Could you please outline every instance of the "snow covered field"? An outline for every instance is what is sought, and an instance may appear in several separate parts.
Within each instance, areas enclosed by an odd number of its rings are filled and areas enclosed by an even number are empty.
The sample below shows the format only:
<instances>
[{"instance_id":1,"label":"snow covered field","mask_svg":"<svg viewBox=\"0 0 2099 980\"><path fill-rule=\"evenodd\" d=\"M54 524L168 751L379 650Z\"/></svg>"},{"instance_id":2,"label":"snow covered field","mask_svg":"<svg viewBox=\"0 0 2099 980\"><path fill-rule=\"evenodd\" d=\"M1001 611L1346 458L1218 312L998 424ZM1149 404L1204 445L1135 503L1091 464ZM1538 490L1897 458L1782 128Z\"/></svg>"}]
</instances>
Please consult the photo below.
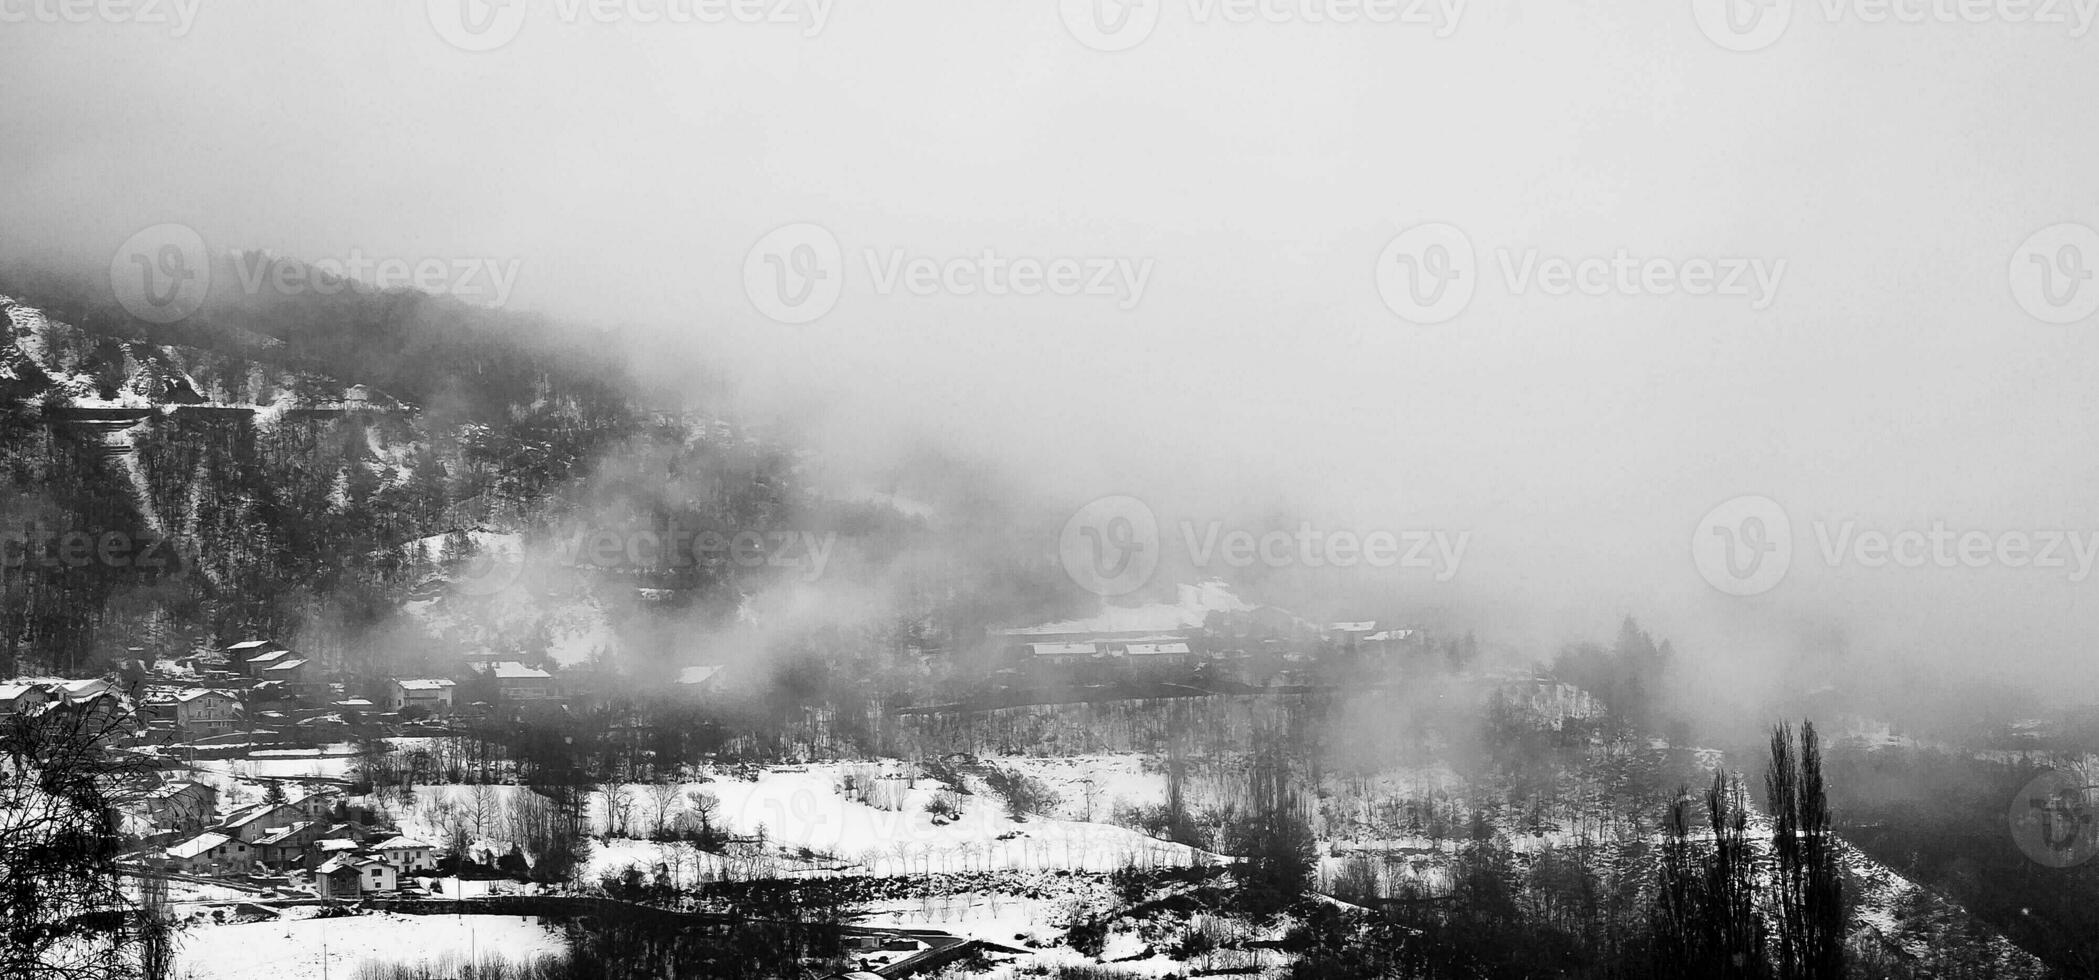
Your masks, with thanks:
<instances>
[{"instance_id":1,"label":"snow covered field","mask_svg":"<svg viewBox=\"0 0 2099 980\"><path fill-rule=\"evenodd\" d=\"M834 870L886 875L994 870L1065 870L1112 871L1130 864L1159 867L1214 863L1215 859L1190 847L1163 842L1106 822L1116 796L1102 791L1093 805L1094 822L1063 816L1013 820L1000 797L983 789L955 796L962 813L950 821L925 809L949 787L928 777L906 778L903 764L832 763L768 768L747 779L729 775L677 786L665 814L671 820L689 808L689 793L702 791L718 800L714 824L728 834L751 840L763 834L765 848L733 848L730 855L702 853L684 844L642 840L656 823L654 787L637 783L622 787L630 810L627 837L600 837L593 850L588 875L591 879L632 866L648 873L663 863L689 884L706 875L735 877ZM415 807L401 814L404 833L422 840L442 841L441 810L464 811L473 789L461 786L418 787ZM1127 758L1101 769L1101 781L1144 799L1164 790ZM506 822L498 816L476 838L476 850L507 851ZM493 809L506 812L528 788L514 786L489 786ZM613 822L603 790L591 793L595 830L606 835ZM881 771L883 788L866 796L884 805L862 802L848 783ZM1061 815L1080 811L1085 803L1074 790L1055 811ZM1061 774L1076 781L1078 769Z\"/></svg>"},{"instance_id":2,"label":"snow covered field","mask_svg":"<svg viewBox=\"0 0 2099 980\"><path fill-rule=\"evenodd\" d=\"M474 956L518 961L562 952L560 938L533 919L513 916L406 916L381 914L208 926L188 930L180 934L174 976L180 980L322 980L324 949L329 978L352 978L361 963L456 959L463 962Z\"/></svg>"}]
</instances>

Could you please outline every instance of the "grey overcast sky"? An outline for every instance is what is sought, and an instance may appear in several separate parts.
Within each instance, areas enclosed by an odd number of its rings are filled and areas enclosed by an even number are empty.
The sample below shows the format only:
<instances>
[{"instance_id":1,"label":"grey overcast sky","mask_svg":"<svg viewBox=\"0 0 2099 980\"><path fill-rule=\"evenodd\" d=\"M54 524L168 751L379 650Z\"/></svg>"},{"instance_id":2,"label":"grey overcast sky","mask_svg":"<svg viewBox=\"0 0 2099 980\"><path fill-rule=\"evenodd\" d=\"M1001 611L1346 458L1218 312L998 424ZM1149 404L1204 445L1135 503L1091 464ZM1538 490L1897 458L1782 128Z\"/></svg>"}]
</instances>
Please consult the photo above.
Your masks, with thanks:
<instances>
[{"instance_id":1,"label":"grey overcast sky","mask_svg":"<svg viewBox=\"0 0 2099 980\"><path fill-rule=\"evenodd\" d=\"M880 468L886 454L927 442L995 459L1054 501L1136 492L1169 524L1291 509L1328 527L1465 529L1472 543L1452 580L1401 576L1399 587L1477 612L1483 633L1519 642L1605 634L1628 611L1716 661L1768 682L1836 634L1852 652L1933 676L1980 671L2076 697L2099 677L2089 640L2099 620L2099 567L2084 578L2067 542L2064 567L1874 567L1847 551L1831 568L1818 535L1879 531L2061 532L2099 548L2098 317L2056 325L2026 312L2010 270L2056 262L2048 286L2075 289L2082 256L2028 238L2058 223L2099 226L2099 55L2087 1L2042 7L2066 22L2037 24L2020 4L1896 4L1923 22L1875 21L1872 0L1774 0L1784 33L1708 36L1693 2L1463 4L1453 25L1433 5L1393 4L1401 22L1322 23L1348 0L1273 0L1241 24L1208 0L1161 0L1141 44L1111 53L1082 44L1084 3L837 2L738 6L791 23L739 23L729 8L686 0L481 7L480 0L221 0L107 15L56 0L0 0L0 248L54 251L95 270L140 228L181 222L216 248L264 248L287 256L518 261L510 306L643 336L656 369L709 359L736 374L751 410L811 417L840 465ZM1146 271L1141 295L918 295L882 279L913 259L972 258L996 257ZM1709 585L1692 553L1707 511L1741 494L1772 497L1792 520L1791 570L1761 595L1733 596ZM746 258L772 230L818 224L840 243L842 295L815 323L775 323L747 293ZM1472 247L1471 302L1439 324L1402 320L1380 291L1398 268L1379 259L1396 234L1427 222L1455 226ZM1548 287L1552 259L1614 258L1622 249L1639 274L1569 286ZM516 35L487 52L449 43L462 11ZM1730 295L1683 295L1701 260L1743 270ZM728 12L721 24L681 20L682 11Z\"/></svg>"}]
</instances>

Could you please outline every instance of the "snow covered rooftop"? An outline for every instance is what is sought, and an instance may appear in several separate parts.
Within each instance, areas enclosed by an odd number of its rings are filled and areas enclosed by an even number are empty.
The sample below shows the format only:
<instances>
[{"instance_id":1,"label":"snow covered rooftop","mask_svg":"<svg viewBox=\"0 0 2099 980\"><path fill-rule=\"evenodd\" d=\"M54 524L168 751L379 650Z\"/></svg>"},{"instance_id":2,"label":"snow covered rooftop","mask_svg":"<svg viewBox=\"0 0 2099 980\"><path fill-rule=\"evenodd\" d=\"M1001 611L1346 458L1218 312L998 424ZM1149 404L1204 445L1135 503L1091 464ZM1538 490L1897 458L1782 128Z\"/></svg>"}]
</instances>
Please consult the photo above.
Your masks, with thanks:
<instances>
[{"instance_id":1,"label":"snow covered rooftop","mask_svg":"<svg viewBox=\"0 0 2099 980\"><path fill-rule=\"evenodd\" d=\"M266 846L279 845L313 825L311 821L300 821L285 827L267 829L264 836L257 840L256 844Z\"/></svg>"},{"instance_id":2,"label":"snow covered rooftop","mask_svg":"<svg viewBox=\"0 0 2099 980\"><path fill-rule=\"evenodd\" d=\"M491 673L499 679L550 679L552 675L543 670L529 667L514 661L492 663L489 668Z\"/></svg>"},{"instance_id":3,"label":"snow covered rooftop","mask_svg":"<svg viewBox=\"0 0 2099 980\"><path fill-rule=\"evenodd\" d=\"M1237 598L1225 582L1212 580L1195 585L1180 585L1176 603L1156 603L1132 607L1104 605L1100 613L1090 618L1057 622L1005 631L1008 636L1093 634L1168 633L1200 628L1211 612L1245 612L1255 607Z\"/></svg>"},{"instance_id":4,"label":"snow covered rooftop","mask_svg":"<svg viewBox=\"0 0 2099 980\"><path fill-rule=\"evenodd\" d=\"M454 681L447 679L407 679L394 682L404 691L437 691L450 689L456 686Z\"/></svg>"},{"instance_id":5,"label":"snow covered rooftop","mask_svg":"<svg viewBox=\"0 0 2099 980\"><path fill-rule=\"evenodd\" d=\"M681 671L677 683L681 685L703 685L708 683L719 675L725 669L718 665L685 666Z\"/></svg>"},{"instance_id":6,"label":"snow covered rooftop","mask_svg":"<svg viewBox=\"0 0 2099 980\"><path fill-rule=\"evenodd\" d=\"M1066 642L1064 643L1036 643L1029 646L1034 656L1092 656L1098 652L1097 644L1088 642Z\"/></svg>"},{"instance_id":7,"label":"snow covered rooftop","mask_svg":"<svg viewBox=\"0 0 2099 980\"><path fill-rule=\"evenodd\" d=\"M91 698L108 691L111 685L108 680L97 678L62 681L59 687L69 699L80 700Z\"/></svg>"},{"instance_id":8,"label":"snow covered rooftop","mask_svg":"<svg viewBox=\"0 0 2099 980\"><path fill-rule=\"evenodd\" d=\"M226 833L207 832L166 848L166 854L170 857L181 859L193 859L232 840Z\"/></svg>"}]
</instances>

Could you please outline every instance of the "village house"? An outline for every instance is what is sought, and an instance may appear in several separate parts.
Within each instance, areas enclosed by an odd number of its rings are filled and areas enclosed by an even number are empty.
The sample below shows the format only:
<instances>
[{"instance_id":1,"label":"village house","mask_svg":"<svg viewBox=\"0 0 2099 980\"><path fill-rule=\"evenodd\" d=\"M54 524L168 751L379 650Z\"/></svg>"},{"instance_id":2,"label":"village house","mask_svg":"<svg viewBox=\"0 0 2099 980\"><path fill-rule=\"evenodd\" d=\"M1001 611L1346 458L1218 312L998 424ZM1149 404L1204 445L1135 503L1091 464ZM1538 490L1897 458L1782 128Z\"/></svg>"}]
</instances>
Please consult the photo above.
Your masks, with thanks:
<instances>
[{"instance_id":1,"label":"village house","mask_svg":"<svg viewBox=\"0 0 2099 980\"><path fill-rule=\"evenodd\" d=\"M1162 671L1186 666L1191 658L1190 645L1184 642L1175 641L1171 642L1133 642L1120 645L1116 652L1121 664L1131 670L1149 672Z\"/></svg>"},{"instance_id":2,"label":"village house","mask_svg":"<svg viewBox=\"0 0 2099 980\"><path fill-rule=\"evenodd\" d=\"M434 714L445 714L451 711L454 701L455 682L448 679L391 679L387 700L387 709L397 711L410 706L419 706Z\"/></svg>"},{"instance_id":3,"label":"village house","mask_svg":"<svg viewBox=\"0 0 2099 980\"><path fill-rule=\"evenodd\" d=\"M230 663L244 663L248 658L282 648L270 640L252 639L227 646L221 655Z\"/></svg>"},{"instance_id":4,"label":"village house","mask_svg":"<svg viewBox=\"0 0 2099 980\"><path fill-rule=\"evenodd\" d=\"M435 850L432 845L398 836L371 846L372 850L389 863L399 872L405 874L434 872L437 868Z\"/></svg>"},{"instance_id":5,"label":"village house","mask_svg":"<svg viewBox=\"0 0 2099 980\"><path fill-rule=\"evenodd\" d=\"M177 869L195 874L216 874L244 872L252 868L254 861L253 851L248 843L224 833L215 831L201 834L165 849L166 858Z\"/></svg>"},{"instance_id":6,"label":"village house","mask_svg":"<svg viewBox=\"0 0 2099 980\"><path fill-rule=\"evenodd\" d=\"M184 691L175 696L173 704L173 720L176 730L186 736L195 737L230 733L239 727L241 705L239 701L224 692L206 689Z\"/></svg>"},{"instance_id":7,"label":"village house","mask_svg":"<svg viewBox=\"0 0 2099 980\"><path fill-rule=\"evenodd\" d=\"M305 819L320 821L331 820L341 799L337 791L323 790L310 793L289 803L303 814Z\"/></svg>"},{"instance_id":8,"label":"village house","mask_svg":"<svg viewBox=\"0 0 2099 980\"><path fill-rule=\"evenodd\" d=\"M289 659L297 659L296 655L287 649L273 648L255 656L239 661L250 677L261 678L266 670Z\"/></svg>"},{"instance_id":9,"label":"village house","mask_svg":"<svg viewBox=\"0 0 2099 980\"><path fill-rule=\"evenodd\" d=\"M215 817L217 805L217 791L208 784L192 781L168 782L146 793L141 801L142 810L156 826L188 832L199 832Z\"/></svg>"},{"instance_id":10,"label":"village house","mask_svg":"<svg viewBox=\"0 0 2099 980\"><path fill-rule=\"evenodd\" d=\"M493 684L496 697L500 702L515 702L547 699L553 696L552 675L546 671L529 667L514 661L500 661L476 666L476 670L483 673Z\"/></svg>"},{"instance_id":11,"label":"village house","mask_svg":"<svg viewBox=\"0 0 2099 980\"><path fill-rule=\"evenodd\" d=\"M263 667L258 676L266 682L283 682L295 690L304 691L308 688L308 660L294 656L284 659L280 659Z\"/></svg>"},{"instance_id":12,"label":"village house","mask_svg":"<svg viewBox=\"0 0 2099 980\"><path fill-rule=\"evenodd\" d=\"M324 830L324 825L314 821L299 821L285 827L268 828L253 844L253 854L256 860L267 864L279 866L302 863L307 852Z\"/></svg>"},{"instance_id":13,"label":"village house","mask_svg":"<svg viewBox=\"0 0 2099 980\"><path fill-rule=\"evenodd\" d=\"M215 830L234 837L245 843L253 843L267 835L271 828L286 827L305 818L304 812L297 807L288 803L280 804L260 803L234 811L218 824Z\"/></svg>"},{"instance_id":14,"label":"village house","mask_svg":"<svg viewBox=\"0 0 2099 980\"><path fill-rule=\"evenodd\" d=\"M85 686L77 689L85 693L75 694L65 691L43 705L43 711L59 713L70 718L84 729L122 737L135 736L147 730L130 698L106 689L106 682L96 682L101 687Z\"/></svg>"},{"instance_id":15,"label":"village house","mask_svg":"<svg viewBox=\"0 0 2099 980\"><path fill-rule=\"evenodd\" d=\"M398 889L398 875L395 869L385 861L375 857L362 857L351 854L339 854L325 861L315 869L315 890L319 897L345 900L357 899L367 892L390 892Z\"/></svg>"},{"instance_id":16,"label":"village house","mask_svg":"<svg viewBox=\"0 0 2099 980\"><path fill-rule=\"evenodd\" d=\"M0 684L0 720L28 712L47 702L50 696L43 688L35 684L19 682Z\"/></svg>"},{"instance_id":17,"label":"village house","mask_svg":"<svg viewBox=\"0 0 2099 980\"><path fill-rule=\"evenodd\" d=\"M1091 642L1042 642L1029 644L1028 649L1032 662L1047 666L1068 666L1093 659L1100 653L1098 644Z\"/></svg>"}]
</instances>

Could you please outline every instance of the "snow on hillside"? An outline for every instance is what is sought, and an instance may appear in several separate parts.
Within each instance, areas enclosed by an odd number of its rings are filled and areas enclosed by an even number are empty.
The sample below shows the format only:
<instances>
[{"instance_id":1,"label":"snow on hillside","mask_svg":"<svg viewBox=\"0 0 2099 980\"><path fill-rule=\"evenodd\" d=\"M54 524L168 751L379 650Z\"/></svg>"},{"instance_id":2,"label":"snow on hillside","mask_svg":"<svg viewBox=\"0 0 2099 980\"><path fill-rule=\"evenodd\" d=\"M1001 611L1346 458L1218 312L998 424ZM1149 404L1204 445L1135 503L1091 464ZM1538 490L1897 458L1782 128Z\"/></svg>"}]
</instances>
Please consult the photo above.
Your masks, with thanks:
<instances>
[{"instance_id":1,"label":"snow on hillside","mask_svg":"<svg viewBox=\"0 0 2099 980\"><path fill-rule=\"evenodd\" d=\"M1162 842L1121 827L1053 817L1012 820L999 797L985 792L963 795L960 819L944 824L925 808L945 786L934 780L882 779L896 785L898 809L882 809L851 799L843 788L849 765L832 764L770 769L753 780L719 780L706 786L721 801L720 814L734 833L757 834L761 826L770 842L825 853L864 865L876 874L975 869L1112 871L1131 863L1176 866L1214 862L1214 857L1181 845Z\"/></svg>"}]
</instances>

